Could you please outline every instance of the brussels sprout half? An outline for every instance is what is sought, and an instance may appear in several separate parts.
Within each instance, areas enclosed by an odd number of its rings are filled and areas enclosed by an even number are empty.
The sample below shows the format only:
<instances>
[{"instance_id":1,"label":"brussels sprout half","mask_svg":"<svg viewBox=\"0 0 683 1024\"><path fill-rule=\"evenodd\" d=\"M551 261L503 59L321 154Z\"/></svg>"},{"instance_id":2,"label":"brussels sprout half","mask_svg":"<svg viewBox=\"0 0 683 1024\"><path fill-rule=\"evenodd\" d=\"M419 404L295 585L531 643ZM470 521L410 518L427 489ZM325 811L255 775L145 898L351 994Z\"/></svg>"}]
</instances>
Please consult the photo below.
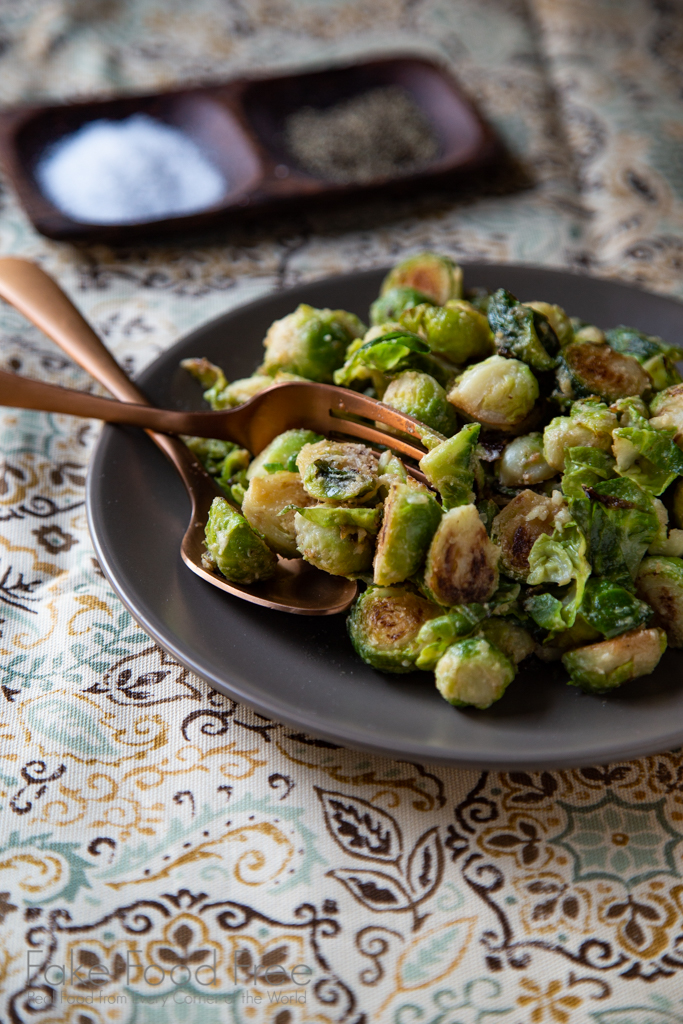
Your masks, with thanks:
<instances>
[{"instance_id":1,"label":"brussels sprout half","mask_svg":"<svg viewBox=\"0 0 683 1024\"><path fill-rule=\"evenodd\" d=\"M534 653L536 649L536 644L529 632L520 625L510 620L497 617L493 617L483 621L479 628L479 633L505 655L515 666Z\"/></svg>"},{"instance_id":2,"label":"brussels sprout half","mask_svg":"<svg viewBox=\"0 0 683 1024\"><path fill-rule=\"evenodd\" d=\"M441 613L441 609L406 587L384 587L370 586L356 601L347 620L347 627L354 649L367 664L378 670L395 673L413 672L420 645L417 638L422 626Z\"/></svg>"},{"instance_id":3,"label":"brussels sprout half","mask_svg":"<svg viewBox=\"0 0 683 1024\"><path fill-rule=\"evenodd\" d=\"M379 483L376 459L371 450L362 444L322 440L313 444L307 444L302 447L295 461L301 474L303 486L310 495L320 501L348 502L359 499L368 500L376 493Z\"/></svg>"},{"instance_id":4,"label":"brussels sprout half","mask_svg":"<svg viewBox=\"0 0 683 1024\"><path fill-rule=\"evenodd\" d=\"M390 485L389 493L384 505L384 517L378 538L374 562L374 584L384 586L402 582L419 570L442 515L442 510L435 498L424 488L415 487L408 484L395 482Z\"/></svg>"},{"instance_id":5,"label":"brussels sprout half","mask_svg":"<svg viewBox=\"0 0 683 1024\"><path fill-rule=\"evenodd\" d=\"M642 560L636 580L637 593L654 611L654 624L665 630L670 646L677 648L683 647L683 559L675 557L649 556Z\"/></svg>"},{"instance_id":6,"label":"brussels sprout half","mask_svg":"<svg viewBox=\"0 0 683 1024\"><path fill-rule=\"evenodd\" d=\"M544 534L549 536L553 533L555 516L557 506L550 497L538 494L530 489L525 489L506 505L494 520L491 531L492 540L500 546L500 565L503 572L515 580L526 581L529 571L529 555L537 539Z\"/></svg>"},{"instance_id":7,"label":"brussels sprout half","mask_svg":"<svg viewBox=\"0 0 683 1024\"><path fill-rule=\"evenodd\" d=\"M459 376L448 395L448 400L467 417L493 429L502 430L515 430L525 421L532 411L539 394L538 383L532 371L525 363L515 359L495 355L470 367Z\"/></svg>"},{"instance_id":8,"label":"brussels sprout half","mask_svg":"<svg viewBox=\"0 0 683 1024\"><path fill-rule=\"evenodd\" d=\"M413 370L408 370L395 377L388 385L382 399L383 403L400 412L413 417L447 437L455 433L457 429L457 419L454 409L448 402L445 390L431 375Z\"/></svg>"},{"instance_id":9,"label":"brussels sprout half","mask_svg":"<svg viewBox=\"0 0 683 1024\"><path fill-rule=\"evenodd\" d=\"M451 645L436 665L435 678L437 689L448 702L457 707L472 706L485 710L501 697L516 675L516 668L506 655L484 637L463 639Z\"/></svg>"},{"instance_id":10,"label":"brussels sprout half","mask_svg":"<svg viewBox=\"0 0 683 1024\"><path fill-rule=\"evenodd\" d=\"M404 287L395 287L382 294L370 307L370 320L372 325L376 326L397 320L404 311L423 304L432 305L432 301L428 296L414 288Z\"/></svg>"},{"instance_id":11,"label":"brussels sprout half","mask_svg":"<svg viewBox=\"0 0 683 1024\"><path fill-rule=\"evenodd\" d=\"M424 583L439 603L446 607L472 603L484 603L493 595L498 585L498 563L500 550L489 538L475 506L471 504L454 508L444 514L432 540L428 553L424 578Z\"/></svg>"},{"instance_id":12,"label":"brussels sprout half","mask_svg":"<svg viewBox=\"0 0 683 1024\"><path fill-rule=\"evenodd\" d=\"M364 335L366 328L359 319L346 311L324 309L320 310L302 304L292 313L271 325L264 340L265 356L260 372L271 376L278 371L287 371L311 380L332 384L334 371L343 364L349 343L355 338Z\"/></svg>"},{"instance_id":13,"label":"brussels sprout half","mask_svg":"<svg viewBox=\"0 0 683 1024\"><path fill-rule=\"evenodd\" d=\"M590 692L603 692L617 687L628 681L651 673L658 663L667 646L666 634L661 628L633 630L611 639L580 648L562 656L562 663L570 676L569 684Z\"/></svg>"},{"instance_id":14,"label":"brussels sprout half","mask_svg":"<svg viewBox=\"0 0 683 1024\"><path fill-rule=\"evenodd\" d=\"M402 325L424 338L432 352L446 358L455 364L463 364L472 361L482 359L494 353L493 337L487 318L469 303L463 300L449 300L445 307L422 304L406 310L399 318Z\"/></svg>"},{"instance_id":15,"label":"brussels sprout half","mask_svg":"<svg viewBox=\"0 0 683 1024\"><path fill-rule=\"evenodd\" d=\"M462 281L463 277L461 268L448 257L429 252L424 252L417 255L409 257L393 268L385 278L381 287L381 296L395 288L412 288L421 292L438 305L442 306L450 299L462 298Z\"/></svg>"},{"instance_id":16,"label":"brussels sprout half","mask_svg":"<svg viewBox=\"0 0 683 1024\"><path fill-rule=\"evenodd\" d=\"M594 447L608 452L612 446L612 433L618 424L617 415L596 398L574 402L569 416L555 417L545 428L543 436L544 456L548 464L557 471L564 470L567 450L577 447Z\"/></svg>"},{"instance_id":17,"label":"brussels sprout half","mask_svg":"<svg viewBox=\"0 0 683 1024\"><path fill-rule=\"evenodd\" d=\"M556 470L546 462L544 454L543 436L539 431L516 438L507 445L497 466L498 477L502 485L506 487L526 487L535 485L548 480L556 475Z\"/></svg>"},{"instance_id":18,"label":"brussels sprout half","mask_svg":"<svg viewBox=\"0 0 683 1024\"><path fill-rule=\"evenodd\" d=\"M480 424L468 424L455 435L432 448L420 461L420 468L429 482L441 495L445 509L472 503L475 497L473 488L477 462L477 443L480 431Z\"/></svg>"},{"instance_id":19,"label":"brussels sprout half","mask_svg":"<svg viewBox=\"0 0 683 1024\"><path fill-rule=\"evenodd\" d=\"M246 585L271 577L275 570L277 558L257 532L251 527L243 515L233 509L226 499L215 497L211 506L205 532L206 554L202 560L206 568L217 569L231 582Z\"/></svg>"},{"instance_id":20,"label":"brussels sprout half","mask_svg":"<svg viewBox=\"0 0 683 1024\"><path fill-rule=\"evenodd\" d=\"M610 403L628 396L641 395L651 387L651 378L633 357L616 352L608 345L597 345L575 341L564 348L559 358L557 376L560 393L567 399L585 398L594 395Z\"/></svg>"},{"instance_id":21,"label":"brussels sprout half","mask_svg":"<svg viewBox=\"0 0 683 1024\"><path fill-rule=\"evenodd\" d=\"M306 561L333 575L355 577L368 572L372 564L374 544L374 533L379 525L379 509L358 509L314 506L300 509L294 513L294 525L297 549Z\"/></svg>"},{"instance_id":22,"label":"brussels sprout half","mask_svg":"<svg viewBox=\"0 0 683 1024\"><path fill-rule=\"evenodd\" d=\"M314 503L315 499L306 493L303 487L299 473L282 470L269 473L257 474L251 480L242 501L242 512L248 523L264 537L270 547L276 552L286 558L298 557L294 524L294 509L290 506L306 506Z\"/></svg>"}]
</instances>

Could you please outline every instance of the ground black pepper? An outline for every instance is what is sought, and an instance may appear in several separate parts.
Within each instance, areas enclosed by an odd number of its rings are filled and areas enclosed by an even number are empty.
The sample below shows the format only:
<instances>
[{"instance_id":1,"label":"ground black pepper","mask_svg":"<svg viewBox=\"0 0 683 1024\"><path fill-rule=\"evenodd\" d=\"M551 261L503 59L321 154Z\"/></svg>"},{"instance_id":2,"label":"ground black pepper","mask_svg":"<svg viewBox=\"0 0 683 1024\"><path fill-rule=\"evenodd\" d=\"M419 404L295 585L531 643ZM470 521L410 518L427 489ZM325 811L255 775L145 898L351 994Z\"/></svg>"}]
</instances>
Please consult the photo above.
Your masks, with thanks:
<instances>
[{"instance_id":1,"label":"ground black pepper","mask_svg":"<svg viewBox=\"0 0 683 1024\"><path fill-rule=\"evenodd\" d=\"M302 108L289 116L285 123L286 143L296 163L311 174L339 183L362 183L381 177L408 174L438 156L439 144L432 127L411 96L401 87L387 86L376 88L327 108Z\"/></svg>"}]
</instances>

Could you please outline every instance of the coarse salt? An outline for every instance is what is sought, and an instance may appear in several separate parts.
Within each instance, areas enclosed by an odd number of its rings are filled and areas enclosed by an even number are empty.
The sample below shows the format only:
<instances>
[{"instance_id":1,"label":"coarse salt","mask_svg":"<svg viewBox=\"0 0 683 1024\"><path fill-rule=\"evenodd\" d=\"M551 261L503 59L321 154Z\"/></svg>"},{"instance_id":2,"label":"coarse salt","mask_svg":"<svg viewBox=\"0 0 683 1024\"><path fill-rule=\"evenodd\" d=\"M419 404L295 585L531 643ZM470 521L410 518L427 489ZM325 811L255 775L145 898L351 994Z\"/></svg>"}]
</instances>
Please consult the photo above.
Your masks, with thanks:
<instances>
[{"instance_id":1,"label":"coarse salt","mask_svg":"<svg viewBox=\"0 0 683 1024\"><path fill-rule=\"evenodd\" d=\"M53 144L41 158L35 169L35 177L45 196L65 214L77 221L95 224L119 224L146 222L198 212L220 202L228 188L228 183L221 172L185 132L144 114L136 114L122 120L95 120Z\"/></svg>"}]
</instances>

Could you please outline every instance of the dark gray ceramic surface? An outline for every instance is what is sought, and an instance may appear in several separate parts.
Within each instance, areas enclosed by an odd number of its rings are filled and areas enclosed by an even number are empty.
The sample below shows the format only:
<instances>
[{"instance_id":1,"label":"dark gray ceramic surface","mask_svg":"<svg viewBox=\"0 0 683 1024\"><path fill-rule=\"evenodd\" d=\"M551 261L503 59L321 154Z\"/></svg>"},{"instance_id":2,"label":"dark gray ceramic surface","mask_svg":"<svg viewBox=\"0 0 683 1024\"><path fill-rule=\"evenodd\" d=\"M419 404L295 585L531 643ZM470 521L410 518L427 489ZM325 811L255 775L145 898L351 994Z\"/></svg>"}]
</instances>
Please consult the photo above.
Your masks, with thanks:
<instances>
[{"instance_id":1,"label":"dark gray ceramic surface","mask_svg":"<svg viewBox=\"0 0 683 1024\"><path fill-rule=\"evenodd\" d=\"M485 712L450 708L437 693L431 673L391 676L373 671L356 657L346 636L344 617L307 618L266 611L222 593L192 574L181 562L178 548L189 517L189 502L175 471L141 431L108 425L104 429L91 462L88 483L89 522L98 558L114 588L142 627L177 658L220 691L271 718L335 742L408 760L441 761L464 767L565 767L625 758L670 748L683 742L683 652L668 650L654 674L629 684L607 698L588 696L565 684L562 670L536 662L517 678L502 700ZM230 379L249 375L260 360L262 339L271 321L293 310L299 302L350 310L364 317L384 275L375 271L335 278L272 295L219 318L176 344L141 375L139 382L153 401L171 408L202 408L200 389L177 367L181 357L206 356L224 366ZM683 343L683 304L616 283L532 268L472 264L466 268L466 286L507 287L523 300L540 299L560 304L572 313L604 327L623 323Z\"/></svg>"}]
</instances>

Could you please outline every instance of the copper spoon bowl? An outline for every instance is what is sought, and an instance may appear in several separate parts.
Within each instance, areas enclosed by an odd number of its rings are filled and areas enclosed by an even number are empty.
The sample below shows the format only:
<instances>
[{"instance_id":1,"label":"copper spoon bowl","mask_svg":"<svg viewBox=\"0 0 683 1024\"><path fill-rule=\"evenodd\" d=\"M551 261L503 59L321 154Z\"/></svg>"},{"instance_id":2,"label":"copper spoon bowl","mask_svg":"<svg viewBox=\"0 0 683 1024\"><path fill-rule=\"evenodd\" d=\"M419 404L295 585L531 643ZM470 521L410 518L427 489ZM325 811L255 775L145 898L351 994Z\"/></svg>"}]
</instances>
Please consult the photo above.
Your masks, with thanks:
<instances>
[{"instance_id":1,"label":"copper spoon bowl","mask_svg":"<svg viewBox=\"0 0 683 1024\"><path fill-rule=\"evenodd\" d=\"M187 446L172 434L187 434L235 441L257 455L275 436L287 429L306 428L323 434L357 438L369 444L385 446L410 459L419 460L426 450L421 442L425 427L417 421L365 396L329 385L304 382L290 382L272 386L236 409L214 412L190 412L163 410L151 406L143 393L133 384L56 282L32 262L8 257L0 260L0 296L26 316L72 358L120 400L116 401L0 372L0 404L94 418L143 427L179 472L191 501L191 519L181 544L181 555L188 568L214 586L250 602L276 610L305 615L329 615L347 610L357 593L357 584L343 577L330 576L300 559L279 559L274 577L247 587L235 584L203 567L204 532L210 506L215 496L224 496Z\"/></svg>"}]
</instances>

